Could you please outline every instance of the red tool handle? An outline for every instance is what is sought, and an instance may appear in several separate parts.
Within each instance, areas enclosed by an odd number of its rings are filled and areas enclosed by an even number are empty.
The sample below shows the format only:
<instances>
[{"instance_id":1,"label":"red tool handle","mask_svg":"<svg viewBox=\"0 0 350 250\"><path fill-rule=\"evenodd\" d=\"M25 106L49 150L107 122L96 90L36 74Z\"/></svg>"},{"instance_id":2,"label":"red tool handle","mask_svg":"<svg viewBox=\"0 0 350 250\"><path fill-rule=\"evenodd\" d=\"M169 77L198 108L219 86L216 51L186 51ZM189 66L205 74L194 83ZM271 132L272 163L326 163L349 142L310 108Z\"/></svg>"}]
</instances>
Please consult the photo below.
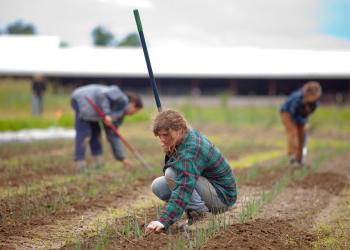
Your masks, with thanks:
<instances>
[{"instance_id":1,"label":"red tool handle","mask_svg":"<svg viewBox=\"0 0 350 250\"><path fill-rule=\"evenodd\" d=\"M112 124L108 124L108 125L112 130L121 140L125 145L127 148L133 152L134 152L134 149L132 145L127 142L125 138L121 135L115 125L111 123ZM106 116L102 109L98 107L94 101L90 98L86 96L85 98L98 114L101 118L103 122Z\"/></svg>"}]
</instances>

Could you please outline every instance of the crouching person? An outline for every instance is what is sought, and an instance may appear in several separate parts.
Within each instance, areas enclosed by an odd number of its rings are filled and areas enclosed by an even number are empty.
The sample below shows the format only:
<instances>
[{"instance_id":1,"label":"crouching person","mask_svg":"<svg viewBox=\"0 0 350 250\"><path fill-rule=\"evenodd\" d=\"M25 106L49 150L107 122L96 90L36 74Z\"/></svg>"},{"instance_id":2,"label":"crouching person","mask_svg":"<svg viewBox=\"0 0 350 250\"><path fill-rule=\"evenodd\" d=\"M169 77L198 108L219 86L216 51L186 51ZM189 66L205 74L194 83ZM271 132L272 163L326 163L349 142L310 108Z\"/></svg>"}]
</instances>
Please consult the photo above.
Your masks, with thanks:
<instances>
[{"instance_id":1,"label":"crouching person","mask_svg":"<svg viewBox=\"0 0 350 250\"><path fill-rule=\"evenodd\" d=\"M71 100L71 105L75 112L75 130L76 134L75 139L75 156L76 166L78 170L83 170L86 166L85 156L86 154L86 144L89 143L90 148L96 167L100 166L102 163L102 151L100 117L93 107L89 103L86 98L87 97L91 99L106 115L103 122L104 129L108 140L111 146L113 154L115 159L122 162L126 166L130 166L130 162L125 158L120 139L112 130L108 125L112 124L118 128L122 123L125 115L132 115L139 111L143 106L141 98L136 94L131 92L127 93L122 92L118 86L108 86L97 84L91 84L77 88L73 93Z\"/></svg>"},{"instance_id":2,"label":"crouching person","mask_svg":"<svg viewBox=\"0 0 350 250\"><path fill-rule=\"evenodd\" d=\"M303 148L306 141L306 133L308 126L308 117L315 111L319 104L319 99L322 95L322 91L321 87L319 83L314 81L310 81L305 84L302 88L295 91L289 96L287 98L280 108L280 113L282 122L285 128L287 134L288 154L289 160L289 164L296 167L302 166L303 162Z\"/></svg>"},{"instance_id":3,"label":"crouching person","mask_svg":"<svg viewBox=\"0 0 350 250\"><path fill-rule=\"evenodd\" d=\"M188 126L186 121L180 113L171 110L167 110L159 113L154 120L153 129L155 136L159 137L160 143L165 153L164 176L159 177L154 180L151 186L153 193L162 200L168 202L160 215L159 221L152 221L147 227L147 232L159 232L163 229L167 228L181 218L182 215L185 211L188 219L188 224L191 224L208 212L215 213L220 213L224 212L236 202L237 195L236 184L232 169L217 147L213 144L202 134L196 130Z\"/></svg>"}]
</instances>

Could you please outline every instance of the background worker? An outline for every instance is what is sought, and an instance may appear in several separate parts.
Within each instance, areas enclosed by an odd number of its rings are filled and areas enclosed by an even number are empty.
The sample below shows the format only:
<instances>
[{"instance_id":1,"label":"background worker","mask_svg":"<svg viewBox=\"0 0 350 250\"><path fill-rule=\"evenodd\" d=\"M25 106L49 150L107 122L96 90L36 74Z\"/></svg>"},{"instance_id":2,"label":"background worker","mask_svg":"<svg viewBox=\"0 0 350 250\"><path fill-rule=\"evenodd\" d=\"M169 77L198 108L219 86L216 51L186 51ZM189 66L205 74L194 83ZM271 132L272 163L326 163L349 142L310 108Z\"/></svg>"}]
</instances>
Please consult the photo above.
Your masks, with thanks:
<instances>
[{"instance_id":1,"label":"background worker","mask_svg":"<svg viewBox=\"0 0 350 250\"><path fill-rule=\"evenodd\" d=\"M44 78L41 74L36 74L33 76L32 83L32 115L37 116L37 115L41 115L43 111L43 95L46 89L46 82Z\"/></svg>"},{"instance_id":2,"label":"background worker","mask_svg":"<svg viewBox=\"0 0 350 250\"><path fill-rule=\"evenodd\" d=\"M71 104L75 112L75 129L76 133L75 142L75 159L77 167L80 171L86 167L85 154L86 143L89 142L91 152L96 166L100 166L102 163L102 152L100 120L101 120L98 114L88 102L86 97L90 98L106 114L103 124L107 138L111 146L115 159L121 161L124 165L129 166L130 162L125 158L119 137L113 133L112 129L108 125L113 123L117 128L121 125L125 115L132 115L139 111L143 106L141 98L135 93L130 92L126 93L122 92L118 86L107 86L99 84L92 84L77 88L72 95Z\"/></svg>"},{"instance_id":3,"label":"background worker","mask_svg":"<svg viewBox=\"0 0 350 250\"><path fill-rule=\"evenodd\" d=\"M285 101L281 106L280 111L281 118L287 134L288 150L289 164L296 166L301 166L303 162L303 148L306 138L306 131L308 127L308 119L309 115L315 111L319 104L319 100L322 94L322 89L319 83L315 81L308 81L302 88L297 90L287 97Z\"/></svg>"},{"instance_id":4,"label":"background worker","mask_svg":"<svg viewBox=\"0 0 350 250\"><path fill-rule=\"evenodd\" d=\"M158 137L165 154L164 176L159 177L154 180L151 186L153 193L162 200L168 202L163 210L158 221L151 222L147 227L147 232L159 232L163 229L168 227L181 218L184 211L186 212L189 225L201 218L208 212L217 213L225 212L231 206L235 203L237 197L236 184L232 169L217 147L208 140L203 134L188 126L186 121L180 113L171 110L167 110L159 113L156 117L153 126L153 133Z\"/></svg>"}]
</instances>

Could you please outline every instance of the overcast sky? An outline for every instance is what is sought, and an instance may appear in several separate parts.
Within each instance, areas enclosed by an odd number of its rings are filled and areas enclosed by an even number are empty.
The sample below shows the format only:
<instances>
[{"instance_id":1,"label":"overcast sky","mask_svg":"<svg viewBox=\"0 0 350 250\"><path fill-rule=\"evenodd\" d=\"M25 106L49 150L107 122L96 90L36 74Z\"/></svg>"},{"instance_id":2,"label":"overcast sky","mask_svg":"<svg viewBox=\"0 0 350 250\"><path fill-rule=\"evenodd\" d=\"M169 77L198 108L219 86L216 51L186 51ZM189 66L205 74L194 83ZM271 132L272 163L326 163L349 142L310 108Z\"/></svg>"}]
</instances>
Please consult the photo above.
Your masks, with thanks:
<instances>
[{"instance_id":1,"label":"overcast sky","mask_svg":"<svg viewBox=\"0 0 350 250\"><path fill-rule=\"evenodd\" d=\"M2 29L9 23L19 19L34 24L39 34L48 35L56 35L72 46L86 46L92 44L91 33L92 29L98 25L104 26L114 33L119 40L127 34L136 30L132 9L139 8L147 42L150 47L241 47L323 49L350 49L350 0L214 0L103 0L0 0L0 25Z\"/></svg>"}]
</instances>

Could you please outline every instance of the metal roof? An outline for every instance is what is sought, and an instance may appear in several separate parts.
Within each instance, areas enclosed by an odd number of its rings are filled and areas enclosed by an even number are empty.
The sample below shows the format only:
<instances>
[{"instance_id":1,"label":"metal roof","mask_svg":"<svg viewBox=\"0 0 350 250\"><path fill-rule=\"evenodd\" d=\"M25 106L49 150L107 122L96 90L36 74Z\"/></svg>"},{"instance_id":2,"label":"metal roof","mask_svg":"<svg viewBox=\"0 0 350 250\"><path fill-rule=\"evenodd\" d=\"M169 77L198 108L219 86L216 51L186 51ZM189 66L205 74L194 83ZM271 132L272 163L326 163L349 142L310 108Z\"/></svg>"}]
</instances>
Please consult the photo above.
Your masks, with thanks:
<instances>
[{"instance_id":1,"label":"metal roof","mask_svg":"<svg viewBox=\"0 0 350 250\"><path fill-rule=\"evenodd\" d=\"M196 77L209 78L213 77L228 78L240 77L244 78L261 77L315 77L350 78L350 51L339 51L268 49L248 48L174 48L164 49L150 48L149 52L155 77ZM22 75L39 72L46 75L65 76L92 76L135 77L148 77L146 66L141 48L128 49L122 48L66 48L40 47L2 46L0 41L0 74Z\"/></svg>"}]
</instances>

